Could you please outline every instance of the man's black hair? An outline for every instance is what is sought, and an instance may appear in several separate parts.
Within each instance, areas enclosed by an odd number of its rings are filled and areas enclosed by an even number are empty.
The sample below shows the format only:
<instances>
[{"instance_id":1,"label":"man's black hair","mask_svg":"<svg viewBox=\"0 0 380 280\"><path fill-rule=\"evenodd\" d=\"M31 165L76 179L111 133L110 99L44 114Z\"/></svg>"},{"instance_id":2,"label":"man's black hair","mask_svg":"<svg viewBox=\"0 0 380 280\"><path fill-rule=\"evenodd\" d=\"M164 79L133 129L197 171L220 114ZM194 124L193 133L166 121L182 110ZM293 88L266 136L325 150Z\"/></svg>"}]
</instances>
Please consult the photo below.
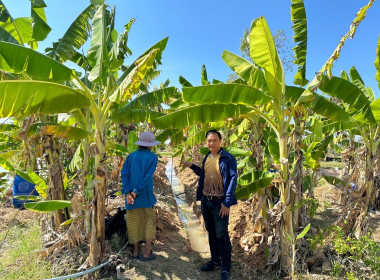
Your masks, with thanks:
<instances>
[{"instance_id":1,"label":"man's black hair","mask_svg":"<svg viewBox=\"0 0 380 280\"><path fill-rule=\"evenodd\" d=\"M137 146L140 148L138 149L150 149L146 146L140 146L141 145Z\"/></svg>"},{"instance_id":2,"label":"man's black hair","mask_svg":"<svg viewBox=\"0 0 380 280\"><path fill-rule=\"evenodd\" d=\"M215 130L209 130L206 134L206 140L207 138L210 134L217 134L220 140L222 140L222 137L219 131Z\"/></svg>"}]
</instances>

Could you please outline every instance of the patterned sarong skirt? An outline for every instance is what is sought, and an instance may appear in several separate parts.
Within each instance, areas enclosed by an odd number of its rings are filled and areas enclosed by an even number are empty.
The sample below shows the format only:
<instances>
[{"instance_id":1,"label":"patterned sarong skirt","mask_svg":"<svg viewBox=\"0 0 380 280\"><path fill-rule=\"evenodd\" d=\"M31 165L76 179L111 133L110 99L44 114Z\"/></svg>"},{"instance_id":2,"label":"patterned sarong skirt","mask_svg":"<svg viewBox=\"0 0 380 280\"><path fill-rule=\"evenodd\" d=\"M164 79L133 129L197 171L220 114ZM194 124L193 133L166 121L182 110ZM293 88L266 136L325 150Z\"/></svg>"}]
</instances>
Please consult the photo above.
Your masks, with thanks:
<instances>
[{"instance_id":1,"label":"patterned sarong skirt","mask_svg":"<svg viewBox=\"0 0 380 280\"><path fill-rule=\"evenodd\" d=\"M139 208L131 210L126 210L126 219L128 235L128 240L130 244L135 244L141 241L151 240L154 236L156 229L156 224L154 210L152 206L148 208Z\"/></svg>"}]
</instances>

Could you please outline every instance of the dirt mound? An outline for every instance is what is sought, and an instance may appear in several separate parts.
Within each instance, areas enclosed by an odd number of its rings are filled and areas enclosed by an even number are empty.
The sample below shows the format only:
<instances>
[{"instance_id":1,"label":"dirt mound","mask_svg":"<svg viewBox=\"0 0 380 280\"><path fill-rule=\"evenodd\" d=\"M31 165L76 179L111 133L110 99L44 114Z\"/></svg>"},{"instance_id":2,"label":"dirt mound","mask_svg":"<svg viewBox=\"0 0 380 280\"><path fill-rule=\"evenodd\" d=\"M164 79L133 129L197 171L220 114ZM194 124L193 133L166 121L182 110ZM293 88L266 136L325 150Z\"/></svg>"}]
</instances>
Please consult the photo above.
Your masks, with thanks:
<instances>
[{"instance_id":1,"label":"dirt mound","mask_svg":"<svg viewBox=\"0 0 380 280\"><path fill-rule=\"evenodd\" d=\"M0 232L1 232L9 227L9 226L14 225L24 225L31 222L32 221L38 221L42 218L42 214L40 213L27 210L14 208L11 202L11 198L6 198L6 200L1 204L0 209Z\"/></svg>"}]
</instances>

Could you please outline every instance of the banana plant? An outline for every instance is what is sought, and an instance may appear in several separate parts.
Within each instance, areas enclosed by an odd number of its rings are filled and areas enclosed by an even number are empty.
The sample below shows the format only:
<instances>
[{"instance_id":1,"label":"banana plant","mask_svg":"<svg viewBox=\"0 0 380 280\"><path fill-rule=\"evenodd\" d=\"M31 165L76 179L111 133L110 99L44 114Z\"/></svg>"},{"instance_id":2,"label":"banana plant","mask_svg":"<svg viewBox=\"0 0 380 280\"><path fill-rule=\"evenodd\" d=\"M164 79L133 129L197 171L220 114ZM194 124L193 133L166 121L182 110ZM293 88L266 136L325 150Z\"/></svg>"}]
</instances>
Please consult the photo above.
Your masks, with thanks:
<instances>
[{"instance_id":1,"label":"banana plant","mask_svg":"<svg viewBox=\"0 0 380 280\"><path fill-rule=\"evenodd\" d=\"M360 207L361 211L358 213L351 209L346 217L348 219L351 211L357 213L353 223L345 223L353 228L347 228L347 232L354 231L356 237L359 237L366 233L367 213L376 206L376 202L379 198L376 196L377 192L375 185L374 164L376 153L380 145L379 136L380 131L379 124L380 120L379 113L379 109L380 99L374 100L374 96L373 92L370 88L366 88L363 81L355 68L351 68L350 73L350 79L346 78L333 77L329 79L323 76L320 85L320 90L329 95L338 99L347 109L346 117L344 121L339 121L334 124L338 127L343 124L346 128L350 128L350 133L354 133L361 138L366 149L365 174L365 178L362 179L363 183L359 187L360 196L362 199L356 207ZM329 113L324 115L329 118Z\"/></svg>"},{"instance_id":2,"label":"banana plant","mask_svg":"<svg viewBox=\"0 0 380 280\"><path fill-rule=\"evenodd\" d=\"M281 62L278 55L268 26L264 17L260 17L252 22L249 36L250 54L253 64L242 58L225 51L223 54L223 58L231 68L239 75L242 80L249 82L248 84L220 84L195 87L183 87L183 98L190 106L154 120L154 124L160 128L181 129L195 124L232 119L241 119L257 115L264 119L274 132L279 148L279 160L281 177L279 181L280 201L276 206L278 211L282 213L282 222L279 231L294 236L294 218L292 211L295 201L290 185L290 162L289 135L296 111L302 106L310 106L313 111L322 115L331 114L332 119L336 121L344 121L350 115L341 108L324 97L314 93L322 82L320 73L309 83L306 89L286 86ZM280 263L285 268L290 268L291 246L285 235L281 234L278 238L281 249ZM341 39L342 40L332 56L323 66L320 72L331 74L332 65L348 35ZM353 34L358 25L363 19L367 10L371 6L371 2L361 10L350 29L349 34ZM306 34L302 33L300 41L301 51L295 52L306 57L306 50L302 50ZM304 12L299 13L300 6L294 8L294 17L301 19L306 17ZM297 79L303 86L306 82L302 70ZM301 30L305 30L304 22L300 21ZM299 3L303 5L303 1L291 1L295 3Z\"/></svg>"},{"instance_id":3,"label":"banana plant","mask_svg":"<svg viewBox=\"0 0 380 280\"><path fill-rule=\"evenodd\" d=\"M130 23L124 27L124 32L119 35L114 28L115 16L115 10L111 10L103 1L95 1L95 10L93 15L83 12L76 23L71 25L59 45L54 44L52 50L48 50L50 55L54 52L54 59L23 46L5 42L0 42L0 69L15 74L21 74L26 80L6 81L0 82L0 99L3 104L0 113L1 117L6 117L16 115L68 113L77 119L76 126L93 133L83 141L82 149L93 153L94 160L90 170L91 176L90 183L93 187L90 251L87 263L93 266L97 265L102 258L105 250L105 231L104 227L107 165L106 161L107 129L112 121L109 117L111 113L119 108L120 104L127 103L139 90L141 85L157 75L155 70L161 62L161 56L169 38L165 38L154 45L128 65L124 65L124 61L130 53L127 42ZM76 52L71 51L81 47L84 42L80 31L76 37L74 30L83 31L79 19L91 20L91 38L90 47L85 58L87 64L80 64L88 70L88 75L81 79L80 74L65 66L62 62L75 58Z\"/></svg>"}]
</instances>

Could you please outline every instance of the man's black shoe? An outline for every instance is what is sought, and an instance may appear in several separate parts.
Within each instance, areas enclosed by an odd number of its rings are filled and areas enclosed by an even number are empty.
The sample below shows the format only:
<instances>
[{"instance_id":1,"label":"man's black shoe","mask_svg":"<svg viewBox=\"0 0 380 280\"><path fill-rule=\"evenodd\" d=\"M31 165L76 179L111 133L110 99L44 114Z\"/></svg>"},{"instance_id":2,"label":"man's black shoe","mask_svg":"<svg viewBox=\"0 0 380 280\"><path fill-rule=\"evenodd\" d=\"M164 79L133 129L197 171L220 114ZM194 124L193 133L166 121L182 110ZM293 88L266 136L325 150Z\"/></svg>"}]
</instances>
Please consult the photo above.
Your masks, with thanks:
<instances>
[{"instance_id":1,"label":"man's black shoe","mask_svg":"<svg viewBox=\"0 0 380 280\"><path fill-rule=\"evenodd\" d=\"M221 276L221 280L230 280L231 278L231 277L230 273L226 271L222 271Z\"/></svg>"},{"instance_id":2,"label":"man's black shoe","mask_svg":"<svg viewBox=\"0 0 380 280\"><path fill-rule=\"evenodd\" d=\"M211 260L211 261L208 262L201 267L200 270L204 272L211 271L213 271L215 268L220 266L220 264L216 263L215 262Z\"/></svg>"}]
</instances>

